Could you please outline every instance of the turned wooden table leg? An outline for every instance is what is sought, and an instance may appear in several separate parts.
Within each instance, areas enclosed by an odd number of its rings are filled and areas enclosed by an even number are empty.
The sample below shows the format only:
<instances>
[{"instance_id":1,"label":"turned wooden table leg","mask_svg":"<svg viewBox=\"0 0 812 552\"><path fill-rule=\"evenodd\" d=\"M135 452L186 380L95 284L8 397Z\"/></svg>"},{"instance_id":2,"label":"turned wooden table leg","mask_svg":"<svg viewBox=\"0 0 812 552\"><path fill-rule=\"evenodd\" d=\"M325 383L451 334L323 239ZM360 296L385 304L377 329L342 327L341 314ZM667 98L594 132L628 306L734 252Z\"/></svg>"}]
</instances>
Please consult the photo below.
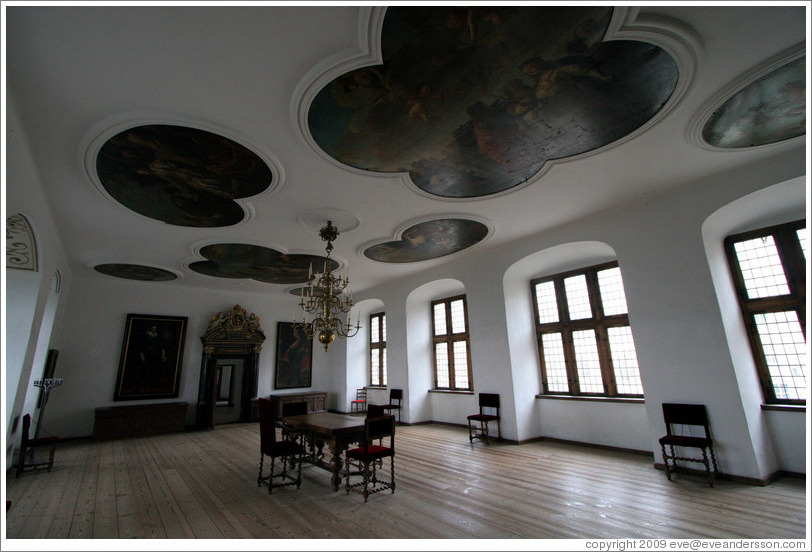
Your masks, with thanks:
<instances>
[{"instance_id":1,"label":"turned wooden table leg","mask_svg":"<svg viewBox=\"0 0 812 552\"><path fill-rule=\"evenodd\" d=\"M344 449L341 443L335 442L331 442L329 446L332 457L330 461L330 465L332 476L331 482L334 491L338 491L341 483L341 472L343 465L342 453Z\"/></svg>"}]
</instances>

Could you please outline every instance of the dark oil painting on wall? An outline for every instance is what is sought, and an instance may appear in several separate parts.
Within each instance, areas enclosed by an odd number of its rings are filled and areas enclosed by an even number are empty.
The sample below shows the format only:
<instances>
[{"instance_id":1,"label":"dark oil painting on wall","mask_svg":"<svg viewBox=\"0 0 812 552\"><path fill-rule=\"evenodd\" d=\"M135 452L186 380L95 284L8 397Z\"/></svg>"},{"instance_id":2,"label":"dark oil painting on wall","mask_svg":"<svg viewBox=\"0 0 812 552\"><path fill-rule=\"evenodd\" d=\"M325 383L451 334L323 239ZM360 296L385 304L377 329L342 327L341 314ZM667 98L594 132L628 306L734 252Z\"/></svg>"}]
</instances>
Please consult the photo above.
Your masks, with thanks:
<instances>
[{"instance_id":1,"label":"dark oil painting on wall","mask_svg":"<svg viewBox=\"0 0 812 552\"><path fill-rule=\"evenodd\" d=\"M187 317L132 314L128 314L125 329L119 368L114 397L114 401L148 399L173 398L178 396L187 321Z\"/></svg>"},{"instance_id":2,"label":"dark oil painting on wall","mask_svg":"<svg viewBox=\"0 0 812 552\"><path fill-rule=\"evenodd\" d=\"M97 154L96 171L100 182L110 196L126 207L145 216L174 225L194 227L221 227L237 224L245 218L245 211L233 200L258 195L270 186L273 178L271 170L261 158L243 146L225 137L203 130L181 126L156 124L139 126L122 131L105 142Z\"/></svg>"},{"instance_id":3,"label":"dark oil painting on wall","mask_svg":"<svg viewBox=\"0 0 812 552\"><path fill-rule=\"evenodd\" d=\"M599 148L630 134L654 116L671 97L679 77L676 62L665 50L650 43L631 40L603 40L614 9L610 7L422 6L387 7L381 32L382 64L355 69L331 81L314 97L308 112L308 128L319 147L327 154L350 167L386 173L408 173L413 183L428 194L457 198L473 198L498 193L526 182L549 160L569 157Z\"/></svg>"},{"instance_id":4,"label":"dark oil painting on wall","mask_svg":"<svg viewBox=\"0 0 812 552\"><path fill-rule=\"evenodd\" d=\"M279 322L277 328L276 372L275 377L275 389L284 389L310 387L312 380L312 338L308 338L304 331L297 328L296 324L288 322Z\"/></svg>"}]
</instances>

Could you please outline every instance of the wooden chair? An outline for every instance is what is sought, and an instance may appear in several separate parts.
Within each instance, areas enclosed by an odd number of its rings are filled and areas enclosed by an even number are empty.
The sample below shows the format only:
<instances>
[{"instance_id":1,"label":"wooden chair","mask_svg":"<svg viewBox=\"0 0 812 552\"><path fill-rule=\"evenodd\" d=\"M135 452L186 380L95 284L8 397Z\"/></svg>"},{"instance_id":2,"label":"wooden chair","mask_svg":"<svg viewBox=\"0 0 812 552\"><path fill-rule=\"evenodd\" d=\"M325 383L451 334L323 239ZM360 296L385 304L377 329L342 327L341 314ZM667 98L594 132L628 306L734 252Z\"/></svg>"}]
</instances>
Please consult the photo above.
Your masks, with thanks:
<instances>
[{"instance_id":1,"label":"wooden chair","mask_svg":"<svg viewBox=\"0 0 812 552\"><path fill-rule=\"evenodd\" d=\"M498 438L501 442L502 437L501 430L500 403L500 398L499 394L485 393L479 393L479 413L467 416L469 433L469 440L471 443L475 439L483 440L490 446L489 423L496 420L498 429Z\"/></svg>"},{"instance_id":2,"label":"wooden chair","mask_svg":"<svg viewBox=\"0 0 812 552\"><path fill-rule=\"evenodd\" d=\"M355 492L361 493L366 503L369 495L390 489L393 494L395 490L395 470L394 466L395 446L395 418L391 414L380 417L365 417L364 437L360 447L347 450L345 464L345 487L346 493ZM379 478L378 468L382 466L384 458L389 458L390 466L390 476L388 481ZM364 480L354 483L350 482L352 475L361 475ZM359 471L353 472L351 468L354 463ZM388 438L388 447L382 444L383 440ZM375 444L376 439L380 444Z\"/></svg>"},{"instance_id":3,"label":"wooden chair","mask_svg":"<svg viewBox=\"0 0 812 552\"><path fill-rule=\"evenodd\" d=\"M277 440L274 407L273 403L269 400L264 398L258 398L260 424L261 452L259 474L257 480L258 486L267 485L270 495L275 487L295 485L298 489L301 485L301 470L304 452L304 448L301 443L293 439L285 439ZM263 467L265 455L271 458L270 470L267 476L263 476ZM282 462L281 472L274 472L276 458L281 458ZM295 477L288 471L294 469L298 463L298 470ZM280 483L274 483L274 479L280 479Z\"/></svg>"},{"instance_id":4,"label":"wooden chair","mask_svg":"<svg viewBox=\"0 0 812 552\"><path fill-rule=\"evenodd\" d=\"M282 403L281 408L281 414L282 418L289 416L304 415L308 413L307 403L303 401L301 402ZM283 430L283 436L287 436L289 434L300 433L290 425L285 424L283 420L277 420L276 425Z\"/></svg>"},{"instance_id":5,"label":"wooden chair","mask_svg":"<svg viewBox=\"0 0 812 552\"><path fill-rule=\"evenodd\" d=\"M356 398L351 401L351 414L360 413L364 413L366 410L367 390L365 387L357 389L356 394Z\"/></svg>"},{"instance_id":6,"label":"wooden chair","mask_svg":"<svg viewBox=\"0 0 812 552\"><path fill-rule=\"evenodd\" d=\"M402 405L403 391L402 389L391 389L389 395L389 403L382 405L386 413L391 415L393 410L397 410L397 422L400 423L400 413Z\"/></svg>"},{"instance_id":7,"label":"wooden chair","mask_svg":"<svg viewBox=\"0 0 812 552\"><path fill-rule=\"evenodd\" d=\"M371 418L381 417L386 415L383 405L368 404L367 409L366 413L367 417L373 417Z\"/></svg>"},{"instance_id":8,"label":"wooden chair","mask_svg":"<svg viewBox=\"0 0 812 552\"><path fill-rule=\"evenodd\" d=\"M708 485L712 487L717 471L717 467L709 425L709 421L705 405L699 404L687 404L663 403L662 408L667 434L659 439L661 445L666 475L670 482L672 472L682 471L681 467L677 465L677 460L684 461L702 463L705 468ZM673 447L689 447L702 449L702 458L678 456ZM683 426L691 426L702 429L703 436L693 436L691 429ZM677 433L675 426L682 426L683 433ZM713 471L709 467L712 461ZM689 434L683 434L687 430ZM710 463L708 457L708 452L710 456Z\"/></svg>"},{"instance_id":9,"label":"wooden chair","mask_svg":"<svg viewBox=\"0 0 812 552\"><path fill-rule=\"evenodd\" d=\"M300 430L286 423L282 420L278 420L276 425L282 429L282 438L288 440L294 440L299 442L306 447L309 445L312 450L312 443L308 443L310 434ZM281 417L289 416L304 415L308 413L308 406L306 401L299 402L283 403L281 406Z\"/></svg>"},{"instance_id":10,"label":"wooden chair","mask_svg":"<svg viewBox=\"0 0 812 552\"><path fill-rule=\"evenodd\" d=\"M377 418L382 417L386 415L383 405L379 405L369 404L368 407L366 416L369 418ZM379 444L382 444L382 439L379 439ZM379 461L378 465L382 465L382 461Z\"/></svg>"},{"instance_id":11,"label":"wooden chair","mask_svg":"<svg viewBox=\"0 0 812 552\"><path fill-rule=\"evenodd\" d=\"M31 423L31 416L27 413L23 418L22 436L18 461L16 472L16 476L19 476L21 472L45 469L50 472L53 467L56 443L59 437L53 436L30 439L29 434ZM48 460L40 462L33 460L36 450L48 448L49 454Z\"/></svg>"}]
</instances>

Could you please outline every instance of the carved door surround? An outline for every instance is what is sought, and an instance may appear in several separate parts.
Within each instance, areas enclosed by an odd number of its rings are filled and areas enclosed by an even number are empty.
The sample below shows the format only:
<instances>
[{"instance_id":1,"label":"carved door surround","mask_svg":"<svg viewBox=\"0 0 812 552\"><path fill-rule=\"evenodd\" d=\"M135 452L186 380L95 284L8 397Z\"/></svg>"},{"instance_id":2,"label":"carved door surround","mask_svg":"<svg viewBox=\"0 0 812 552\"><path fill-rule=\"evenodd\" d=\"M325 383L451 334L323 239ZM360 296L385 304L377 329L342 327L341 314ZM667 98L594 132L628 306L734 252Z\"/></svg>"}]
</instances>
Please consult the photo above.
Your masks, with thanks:
<instances>
[{"instance_id":1,"label":"carved door surround","mask_svg":"<svg viewBox=\"0 0 812 552\"><path fill-rule=\"evenodd\" d=\"M257 397L259 357L265 337L258 318L254 313L249 314L238 304L227 311L220 312L212 316L206 331L201 338L203 346L197 410L197 427L214 429L217 395L216 379L218 360L228 358L243 358L243 371L239 421L251 421L254 417L251 400Z\"/></svg>"}]
</instances>

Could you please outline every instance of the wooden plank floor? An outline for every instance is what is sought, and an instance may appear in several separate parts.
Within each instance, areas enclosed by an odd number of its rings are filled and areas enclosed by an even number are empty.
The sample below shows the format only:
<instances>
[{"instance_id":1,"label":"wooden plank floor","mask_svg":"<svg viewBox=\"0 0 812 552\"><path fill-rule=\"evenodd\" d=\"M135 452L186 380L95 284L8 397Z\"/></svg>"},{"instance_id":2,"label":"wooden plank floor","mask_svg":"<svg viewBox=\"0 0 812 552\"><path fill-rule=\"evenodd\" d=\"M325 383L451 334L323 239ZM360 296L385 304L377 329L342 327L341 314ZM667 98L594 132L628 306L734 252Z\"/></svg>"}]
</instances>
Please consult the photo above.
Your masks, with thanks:
<instances>
[{"instance_id":1,"label":"wooden plank floor","mask_svg":"<svg viewBox=\"0 0 812 552\"><path fill-rule=\"evenodd\" d=\"M309 466L303 469L303 487L276 488L272 495L256 484L259 455L258 424L232 424L210 431L102 442L78 441L59 444L54 471L7 476L7 497L14 503L7 515L6 538L94 538L223 538L452 539L686 538L804 538L806 529L805 481L785 478L763 488L719 479L713 489L706 486L703 478L681 474L669 483L662 471L654 469L651 457L545 441L522 445L469 443L466 429L436 424L397 427L396 492L372 495L366 505L360 495L330 491L328 472Z\"/></svg>"}]
</instances>

